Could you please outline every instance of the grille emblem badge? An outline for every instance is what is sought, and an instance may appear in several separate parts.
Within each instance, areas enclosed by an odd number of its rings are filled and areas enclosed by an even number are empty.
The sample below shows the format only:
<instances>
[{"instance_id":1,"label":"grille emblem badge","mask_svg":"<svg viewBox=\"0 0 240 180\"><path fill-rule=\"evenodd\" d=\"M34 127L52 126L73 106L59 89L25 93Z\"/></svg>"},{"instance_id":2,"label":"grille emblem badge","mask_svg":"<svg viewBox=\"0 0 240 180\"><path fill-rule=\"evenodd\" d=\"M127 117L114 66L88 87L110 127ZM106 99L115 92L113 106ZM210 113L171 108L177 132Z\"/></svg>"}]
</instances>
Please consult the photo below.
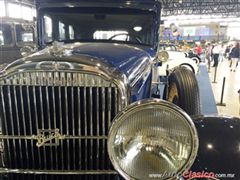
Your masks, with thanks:
<instances>
[{"instance_id":1,"label":"grille emblem badge","mask_svg":"<svg viewBox=\"0 0 240 180\"><path fill-rule=\"evenodd\" d=\"M33 139L37 140L36 146L38 147L45 146L58 146L59 144L59 140L61 140L65 138L65 135L61 135L59 131L59 129L47 130L43 130L39 129L38 132L37 136L35 136L34 134Z\"/></svg>"}]
</instances>

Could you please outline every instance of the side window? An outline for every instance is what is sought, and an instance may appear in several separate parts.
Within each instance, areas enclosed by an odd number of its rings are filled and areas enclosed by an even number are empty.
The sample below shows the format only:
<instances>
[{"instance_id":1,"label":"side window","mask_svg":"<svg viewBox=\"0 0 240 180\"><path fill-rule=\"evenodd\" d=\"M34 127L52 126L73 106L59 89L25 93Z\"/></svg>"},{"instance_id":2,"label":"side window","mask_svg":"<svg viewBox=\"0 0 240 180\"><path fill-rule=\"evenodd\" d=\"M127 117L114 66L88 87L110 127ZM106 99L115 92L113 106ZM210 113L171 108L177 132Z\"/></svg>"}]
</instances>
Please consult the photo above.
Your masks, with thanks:
<instances>
[{"instance_id":1,"label":"side window","mask_svg":"<svg viewBox=\"0 0 240 180\"><path fill-rule=\"evenodd\" d=\"M65 25L61 22L59 22L59 39L62 40L66 40L66 38Z\"/></svg>"},{"instance_id":2,"label":"side window","mask_svg":"<svg viewBox=\"0 0 240 180\"><path fill-rule=\"evenodd\" d=\"M16 30L17 42L33 42L33 32L31 28L26 29L24 28L23 27L21 24L17 24L16 26Z\"/></svg>"},{"instance_id":3,"label":"side window","mask_svg":"<svg viewBox=\"0 0 240 180\"><path fill-rule=\"evenodd\" d=\"M0 24L0 45L9 45L13 43L12 35L11 26L7 24Z\"/></svg>"},{"instance_id":4,"label":"side window","mask_svg":"<svg viewBox=\"0 0 240 180\"><path fill-rule=\"evenodd\" d=\"M70 40L73 40L74 38L74 31L73 26L70 25L69 28L69 36Z\"/></svg>"},{"instance_id":5,"label":"side window","mask_svg":"<svg viewBox=\"0 0 240 180\"><path fill-rule=\"evenodd\" d=\"M53 40L52 33L52 19L50 17L46 16L44 16L44 20L45 24L44 23L45 31L45 37L44 35L45 42L51 42Z\"/></svg>"}]
</instances>

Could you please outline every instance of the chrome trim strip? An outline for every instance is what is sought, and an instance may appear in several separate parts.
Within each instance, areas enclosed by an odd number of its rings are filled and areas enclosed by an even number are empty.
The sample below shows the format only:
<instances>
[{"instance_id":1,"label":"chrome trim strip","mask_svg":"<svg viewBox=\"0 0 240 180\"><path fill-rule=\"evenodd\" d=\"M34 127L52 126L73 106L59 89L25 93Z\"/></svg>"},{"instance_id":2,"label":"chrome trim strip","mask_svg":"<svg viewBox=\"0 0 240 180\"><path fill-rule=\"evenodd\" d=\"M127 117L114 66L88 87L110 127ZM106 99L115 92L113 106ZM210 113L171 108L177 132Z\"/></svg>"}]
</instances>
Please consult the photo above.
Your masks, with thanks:
<instances>
[{"instance_id":1,"label":"chrome trim strip","mask_svg":"<svg viewBox=\"0 0 240 180\"><path fill-rule=\"evenodd\" d=\"M89 140L93 139L93 140L95 139L96 140L100 139L98 140L103 139L107 139L107 136L78 136L64 135L64 140L79 139L83 140L85 139ZM27 136L18 136L4 135L0 135L0 139L13 139L11 140L17 139L22 140L20 139L25 140L36 140L38 139L37 135ZM61 140L63 140L62 138Z\"/></svg>"},{"instance_id":2,"label":"chrome trim strip","mask_svg":"<svg viewBox=\"0 0 240 180\"><path fill-rule=\"evenodd\" d=\"M70 170L72 171L64 170L40 170L16 169L0 168L0 173L7 173L24 174L43 174L47 175L51 174L54 175L84 175L84 174L88 175L92 175L111 174L119 174L115 171L111 170L103 170L99 171L89 170L74 170L76 171Z\"/></svg>"}]
</instances>

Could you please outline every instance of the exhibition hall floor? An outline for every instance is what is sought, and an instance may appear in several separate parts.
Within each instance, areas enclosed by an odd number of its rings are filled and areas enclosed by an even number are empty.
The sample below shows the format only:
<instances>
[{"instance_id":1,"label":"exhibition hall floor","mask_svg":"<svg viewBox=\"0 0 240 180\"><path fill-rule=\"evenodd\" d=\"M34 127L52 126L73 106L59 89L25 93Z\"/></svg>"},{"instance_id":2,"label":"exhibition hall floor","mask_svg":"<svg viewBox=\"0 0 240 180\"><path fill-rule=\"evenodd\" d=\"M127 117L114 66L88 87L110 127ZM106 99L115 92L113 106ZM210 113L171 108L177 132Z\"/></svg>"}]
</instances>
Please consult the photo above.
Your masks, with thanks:
<instances>
[{"instance_id":1,"label":"exhibition hall floor","mask_svg":"<svg viewBox=\"0 0 240 180\"><path fill-rule=\"evenodd\" d=\"M216 78L214 78L215 74L215 68L210 66L210 71L205 63L200 64L200 71L197 76L199 84L200 90L202 110L202 113L207 115L216 114L227 116L231 116L240 117L240 98L238 92L240 88L240 65L235 71L230 71L229 64L229 60L225 59L219 63L216 74ZM223 87L223 82L225 76L225 86L222 101L221 103L221 98ZM219 103L220 105L215 105ZM221 106L224 104L226 106Z\"/></svg>"}]
</instances>

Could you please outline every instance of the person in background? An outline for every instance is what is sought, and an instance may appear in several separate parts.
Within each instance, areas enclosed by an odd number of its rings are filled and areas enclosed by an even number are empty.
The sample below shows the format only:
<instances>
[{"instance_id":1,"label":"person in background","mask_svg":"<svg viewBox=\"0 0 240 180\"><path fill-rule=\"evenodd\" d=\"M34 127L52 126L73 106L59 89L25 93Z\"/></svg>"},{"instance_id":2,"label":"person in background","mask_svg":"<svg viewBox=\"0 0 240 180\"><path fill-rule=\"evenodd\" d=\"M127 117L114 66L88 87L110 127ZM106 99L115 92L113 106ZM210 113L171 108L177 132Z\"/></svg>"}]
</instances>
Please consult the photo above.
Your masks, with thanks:
<instances>
[{"instance_id":1,"label":"person in background","mask_svg":"<svg viewBox=\"0 0 240 180\"><path fill-rule=\"evenodd\" d=\"M225 53L224 49L224 45L222 44L220 47L219 58L219 62L223 62L224 58L224 51Z\"/></svg>"},{"instance_id":2,"label":"person in background","mask_svg":"<svg viewBox=\"0 0 240 180\"><path fill-rule=\"evenodd\" d=\"M211 61L213 61L213 50L215 46L213 43L211 46L211 54L210 52L211 56L210 57Z\"/></svg>"},{"instance_id":3,"label":"person in background","mask_svg":"<svg viewBox=\"0 0 240 180\"><path fill-rule=\"evenodd\" d=\"M229 47L229 50L228 59L230 63L229 67L231 68L232 64L232 51L233 47L232 43Z\"/></svg>"},{"instance_id":4,"label":"person in background","mask_svg":"<svg viewBox=\"0 0 240 180\"><path fill-rule=\"evenodd\" d=\"M231 60L229 58L230 49L230 45L228 45L225 50L225 57L229 59L227 60Z\"/></svg>"},{"instance_id":5,"label":"person in background","mask_svg":"<svg viewBox=\"0 0 240 180\"><path fill-rule=\"evenodd\" d=\"M215 45L212 50L213 58L214 62L213 67L217 67L218 66L218 62L219 58L220 49L219 45Z\"/></svg>"},{"instance_id":6,"label":"person in background","mask_svg":"<svg viewBox=\"0 0 240 180\"><path fill-rule=\"evenodd\" d=\"M211 51L212 47L210 43L208 43L206 47L206 59L208 63L209 68L210 67L211 57Z\"/></svg>"},{"instance_id":7,"label":"person in background","mask_svg":"<svg viewBox=\"0 0 240 180\"><path fill-rule=\"evenodd\" d=\"M240 59L240 44L238 43L237 42L234 48L233 48L230 54L231 54L232 58L232 64L230 68L232 68L229 70L233 71L232 70L235 72L238 65L238 63Z\"/></svg>"},{"instance_id":8,"label":"person in background","mask_svg":"<svg viewBox=\"0 0 240 180\"><path fill-rule=\"evenodd\" d=\"M202 48L199 44L198 46L197 44L196 51L199 57L202 53Z\"/></svg>"}]
</instances>

